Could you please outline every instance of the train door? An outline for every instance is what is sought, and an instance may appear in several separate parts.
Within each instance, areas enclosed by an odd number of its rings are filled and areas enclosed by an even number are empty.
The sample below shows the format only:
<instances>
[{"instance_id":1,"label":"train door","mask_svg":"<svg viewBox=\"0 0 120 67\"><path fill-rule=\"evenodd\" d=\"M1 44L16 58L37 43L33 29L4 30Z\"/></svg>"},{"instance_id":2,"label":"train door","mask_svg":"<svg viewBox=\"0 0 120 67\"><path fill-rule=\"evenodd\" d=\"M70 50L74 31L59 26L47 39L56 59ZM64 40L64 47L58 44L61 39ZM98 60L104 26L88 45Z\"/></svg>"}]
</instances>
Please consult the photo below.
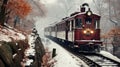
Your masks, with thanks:
<instances>
[{"instance_id":1,"label":"train door","mask_svg":"<svg viewBox=\"0 0 120 67\"><path fill-rule=\"evenodd\" d=\"M69 41L73 42L74 40L74 29L73 28L74 24L74 20L72 20L74 19L70 20L69 25L68 38Z\"/></svg>"},{"instance_id":2,"label":"train door","mask_svg":"<svg viewBox=\"0 0 120 67\"><path fill-rule=\"evenodd\" d=\"M82 31L84 27L82 20L80 17L76 17L78 18L75 18L75 26L74 35L74 39L77 40L82 40L82 35L83 37L82 32Z\"/></svg>"},{"instance_id":3,"label":"train door","mask_svg":"<svg viewBox=\"0 0 120 67\"><path fill-rule=\"evenodd\" d=\"M55 25L55 36L57 39L57 25Z\"/></svg>"},{"instance_id":4,"label":"train door","mask_svg":"<svg viewBox=\"0 0 120 67\"><path fill-rule=\"evenodd\" d=\"M69 26L69 21L66 21L66 26L65 35L65 39L68 40L68 36Z\"/></svg>"}]
</instances>

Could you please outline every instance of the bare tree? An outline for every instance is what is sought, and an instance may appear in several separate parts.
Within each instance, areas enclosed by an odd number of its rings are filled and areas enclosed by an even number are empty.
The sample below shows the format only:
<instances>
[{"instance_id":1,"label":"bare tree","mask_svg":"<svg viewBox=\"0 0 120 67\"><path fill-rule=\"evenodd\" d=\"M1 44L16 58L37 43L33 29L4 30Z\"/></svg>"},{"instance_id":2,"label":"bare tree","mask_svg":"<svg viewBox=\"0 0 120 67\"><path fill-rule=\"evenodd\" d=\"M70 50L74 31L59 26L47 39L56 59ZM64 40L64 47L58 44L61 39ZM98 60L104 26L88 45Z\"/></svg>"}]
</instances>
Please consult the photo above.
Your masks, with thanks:
<instances>
[{"instance_id":1,"label":"bare tree","mask_svg":"<svg viewBox=\"0 0 120 67\"><path fill-rule=\"evenodd\" d=\"M119 15L120 11L119 12L120 8L119 6L118 8L118 6L120 2L119 0L113 0L115 1L112 0L107 1L109 2L109 19L113 24L114 22L115 27L114 28L113 34L114 32L113 36L114 34L112 43L113 45L113 51L115 55L116 51L118 51L120 48L119 49L120 46L119 45L120 37L118 33L120 32L119 30L120 28L119 26L120 22L119 16L120 17Z\"/></svg>"},{"instance_id":2,"label":"bare tree","mask_svg":"<svg viewBox=\"0 0 120 67\"><path fill-rule=\"evenodd\" d=\"M104 4L103 0L100 0L98 3L98 0L93 0L94 5L95 3L96 8L99 13L99 15L102 15L102 12L104 9L103 3Z\"/></svg>"},{"instance_id":3,"label":"bare tree","mask_svg":"<svg viewBox=\"0 0 120 67\"><path fill-rule=\"evenodd\" d=\"M80 2L79 4L77 0L77 4L76 1L68 0L64 0L63 3L64 1L63 7L64 5L64 12L65 16L69 16L69 14L71 11L75 11L74 7L75 9L76 7L74 6L80 5L76 8L80 8L81 2L82 4L81 0L80 1Z\"/></svg>"}]
</instances>

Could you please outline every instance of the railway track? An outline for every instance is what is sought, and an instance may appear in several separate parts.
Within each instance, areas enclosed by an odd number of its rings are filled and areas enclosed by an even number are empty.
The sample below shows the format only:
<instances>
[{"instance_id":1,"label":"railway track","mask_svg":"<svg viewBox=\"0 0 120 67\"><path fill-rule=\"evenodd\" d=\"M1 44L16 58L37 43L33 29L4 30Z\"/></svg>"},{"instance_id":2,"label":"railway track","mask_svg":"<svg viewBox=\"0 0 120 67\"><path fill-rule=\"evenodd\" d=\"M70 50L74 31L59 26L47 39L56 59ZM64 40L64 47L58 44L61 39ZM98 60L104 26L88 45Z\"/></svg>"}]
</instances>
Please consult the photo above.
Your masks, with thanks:
<instances>
[{"instance_id":1,"label":"railway track","mask_svg":"<svg viewBox=\"0 0 120 67\"><path fill-rule=\"evenodd\" d=\"M94 53L92 54L76 54L76 56L80 58L82 60L90 67L120 67L120 62L118 62L114 60L104 56L100 54Z\"/></svg>"},{"instance_id":2,"label":"railway track","mask_svg":"<svg viewBox=\"0 0 120 67\"><path fill-rule=\"evenodd\" d=\"M71 53L73 54L82 60L90 67L120 67L120 62L114 60L110 58L104 56L98 53L83 53L85 52L81 53L82 52L78 53L80 52L74 52L76 51L69 49L71 48L66 48L63 46L61 47L63 47Z\"/></svg>"}]
</instances>

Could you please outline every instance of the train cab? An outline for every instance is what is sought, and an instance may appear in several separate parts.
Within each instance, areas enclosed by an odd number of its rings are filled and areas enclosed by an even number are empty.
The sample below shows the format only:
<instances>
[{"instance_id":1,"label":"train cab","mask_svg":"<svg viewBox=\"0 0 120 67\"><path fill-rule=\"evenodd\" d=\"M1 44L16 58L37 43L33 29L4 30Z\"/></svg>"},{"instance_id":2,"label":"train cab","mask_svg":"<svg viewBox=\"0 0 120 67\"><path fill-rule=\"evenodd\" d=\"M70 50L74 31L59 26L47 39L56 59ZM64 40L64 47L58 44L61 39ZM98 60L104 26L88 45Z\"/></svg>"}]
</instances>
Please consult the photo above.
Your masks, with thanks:
<instances>
[{"instance_id":1,"label":"train cab","mask_svg":"<svg viewBox=\"0 0 120 67\"><path fill-rule=\"evenodd\" d=\"M79 47L84 46L85 47L89 47L87 46L92 44L94 48L95 47L97 46L98 48L101 43L102 45L102 42L100 40L100 16L92 13L92 12L89 7L88 11L77 15L74 17L75 19L74 36L74 42L75 46Z\"/></svg>"}]
</instances>

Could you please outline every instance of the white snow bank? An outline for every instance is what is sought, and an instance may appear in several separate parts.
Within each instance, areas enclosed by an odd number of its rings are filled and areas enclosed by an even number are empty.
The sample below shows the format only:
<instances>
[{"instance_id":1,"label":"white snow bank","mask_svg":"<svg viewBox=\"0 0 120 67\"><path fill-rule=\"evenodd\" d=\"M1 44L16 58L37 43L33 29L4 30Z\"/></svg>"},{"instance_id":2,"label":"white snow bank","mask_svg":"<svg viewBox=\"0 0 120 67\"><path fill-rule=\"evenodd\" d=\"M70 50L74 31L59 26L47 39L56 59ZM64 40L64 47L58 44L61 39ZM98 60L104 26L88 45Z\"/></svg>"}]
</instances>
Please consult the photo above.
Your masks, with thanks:
<instances>
[{"instance_id":1,"label":"white snow bank","mask_svg":"<svg viewBox=\"0 0 120 67\"><path fill-rule=\"evenodd\" d=\"M23 60L27 62L22 63L24 64L22 65L28 66L32 65L30 64L33 63L33 59L29 59L28 56L33 55L31 56L35 56L35 49L34 48L35 46L34 41L35 41L33 36L29 35L28 38L28 42L30 47L27 49L26 49L24 53L25 53L26 58ZM33 45L34 47L32 47Z\"/></svg>"},{"instance_id":2,"label":"white snow bank","mask_svg":"<svg viewBox=\"0 0 120 67\"><path fill-rule=\"evenodd\" d=\"M4 41L9 42L12 40L7 36L5 35L0 33L0 41Z\"/></svg>"},{"instance_id":3,"label":"white snow bank","mask_svg":"<svg viewBox=\"0 0 120 67\"><path fill-rule=\"evenodd\" d=\"M30 55L35 56L35 51L34 46L35 48L34 40L34 36L33 38L30 34L28 37L28 42L30 47L27 49L26 50L24 53L25 53L25 56L29 56Z\"/></svg>"},{"instance_id":4,"label":"white snow bank","mask_svg":"<svg viewBox=\"0 0 120 67\"><path fill-rule=\"evenodd\" d=\"M30 48L25 51L25 56L31 56L29 55L35 56L35 49Z\"/></svg>"},{"instance_id":5,"label":"white snow bank","mask_svg":"<svg viewBox=\"0 0 120 67\"><path fill-rule=\"evenodd\" d=\"M28 37L28 41L30 48L34 48L33 49L35 48L35 43L34 45L35 39L36 38L30 35Z\"/></svg>"},{"instance_id":6,"label":"white snow bank","mask_svg":"<svg viewBox=\"0 0 120 67\"><path fill-rule=\"evenodd\" d=\"M57 51L57 53L58 55L55 58L58 61L56 62L54 67L81 67L78 65L79 63L74 59L65 50L62 49L56 49L60 51ZM59 54L58 53L59 53Z\"/></svg>"},{"instance_id":7,"label":"white snow bank","mask_svg":"<svg viewBox=\"0 0 120 67\"><path fill-rule=\"evenodd\" d=\"M75 60L77 59L70 54L70 53L60 46L54 42L48 39L46 39L43 43L48 49L49 47L49 51L52 52L53 48L56 48L56 52L57 54L55 58L54 56L55 61L56 59L57 61L54 66L55 67L81 67L82 64L84 66L82 67L87 67L87 65L81 63L83 62L79 59L80 60Z\"/></svg>"},{"instance_id":8,"label":"white snow bank","mask_svg":"<svg viewBox=\"0 0 120 67\"><path fill-rule=\"evenodd\" d=\"M120 59L110 53L106 51L100 51L100 55L101 53L102 55L112 59L117 61L120 62Z\"/></svg>"},{"instance_id":9,"label":"white snow bank","mask_svg":"<svg viewBox=\"0 0 120 67\"><path fill-rule=\"evenodd\" d=\"M26 66L30 66L33 61L32 59L27 59L24 65Z\"/></svg>"},{"instance_id":10,"label":"white snow bank","mask_svg":"<svg viewBox=\"0 0 120 67\"><path fill-rule=\"evenodd\" d=\"M25 36L23 34L19 33L16 34L18 35L20 40L25 39Z\"/></svg>"},{"instance_id":11,"label":"white snow bank","mask_svg":"<svg viewBox=\"0 0 120 67\"><path fill-rule=\"evenodd\" d=\"M13 40L11 39L16 40L22 40L26 38L25 35L24 35L18 31L13 30L8 28L2 28L4 29L0 28L0 41L4 41L9 42Z\"/></svg>"}]
</instances>

